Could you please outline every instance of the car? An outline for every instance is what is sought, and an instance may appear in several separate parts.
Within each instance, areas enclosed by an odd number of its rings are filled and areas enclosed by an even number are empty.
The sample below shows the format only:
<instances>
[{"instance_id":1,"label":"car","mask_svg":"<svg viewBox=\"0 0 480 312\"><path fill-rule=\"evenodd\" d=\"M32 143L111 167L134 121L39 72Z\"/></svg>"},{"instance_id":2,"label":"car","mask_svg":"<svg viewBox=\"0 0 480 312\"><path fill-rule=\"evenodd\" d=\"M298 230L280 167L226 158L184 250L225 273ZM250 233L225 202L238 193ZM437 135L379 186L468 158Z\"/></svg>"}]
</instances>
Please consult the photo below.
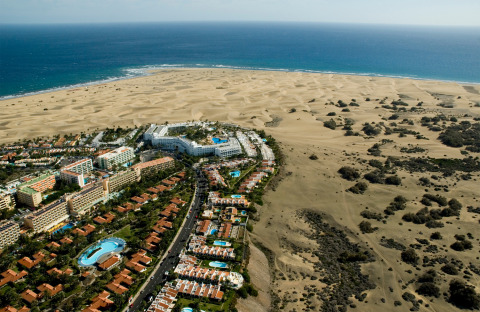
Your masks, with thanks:
<instances>
[{"instance_id":1,"label":"car","mask_svg":"<svg viewBox=\"0 0 480 312\"><path fill-rule=\"evenodd\" d=\"M192 209L190 209L190 213L192 213Z\"/></svg>"},{"instance_id":2,"label":"car","mask_svg":"<svg viewBox=\"0 0 480 312\"><path fill-rule=\"evenodd\" d=\"M132 305L131 303L129 307L132 308L133 306L133 302Z\"/></svg>"},{"instance_id":3,"label":"car","mask_svg":"<svg viewBox=\"0 0 480 312\"><path fill-rule=\"evenodd\" d=\"M171 253L172 250L169 250L168 253Z\"/></svg>"},{"instance_id":4,"label":"car","mask_svg":"<svg viewBox=\"0 0 480 312\"><path fill-rule=\"evenodd\" d=\"M143 294L144 290L140 290L142 291L139 293Z\"/></svg>"},{"instance_id":5,"label":"car","mask_svg":"<svg viewBox=\"0 0 480 312\"><path fill-rule=\"evenodd\" d=\"M153 276L149 279L152 280L154 279L154 276Z\"/></svg>"},{"instance_id":6,"label":"car","mask_svg":"<svg viewBox=\"0 0 480 312\"><path fill-rule=\"evenodd\" d=\"M195 216L196 219L198 219L198 216Z\"/></svg>"}]
</instances>

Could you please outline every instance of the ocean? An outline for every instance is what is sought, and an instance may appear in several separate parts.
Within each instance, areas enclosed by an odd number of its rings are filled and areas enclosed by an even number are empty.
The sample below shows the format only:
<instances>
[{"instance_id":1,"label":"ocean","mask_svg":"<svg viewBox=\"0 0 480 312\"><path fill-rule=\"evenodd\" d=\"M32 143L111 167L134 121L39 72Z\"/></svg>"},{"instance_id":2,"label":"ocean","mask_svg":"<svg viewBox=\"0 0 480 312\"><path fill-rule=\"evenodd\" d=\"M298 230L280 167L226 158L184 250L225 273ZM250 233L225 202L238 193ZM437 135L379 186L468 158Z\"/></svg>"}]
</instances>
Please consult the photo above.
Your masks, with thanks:
<instances>
[{"instance_id":1,"label":"ocean","mask_svg":"<svg viewBox=\"0 0 480 312\"><path fill-rule=\"evenodd\" d=\"M309 23L239 23L219 22L187 23L168 23L57 25L0 25L0 100L8 98L71 87L148 75L149 69L192 67L203 67L331 73L451 81L463 83L480 83L480 28L335 24Z\"/></svg>"}]
</instances>

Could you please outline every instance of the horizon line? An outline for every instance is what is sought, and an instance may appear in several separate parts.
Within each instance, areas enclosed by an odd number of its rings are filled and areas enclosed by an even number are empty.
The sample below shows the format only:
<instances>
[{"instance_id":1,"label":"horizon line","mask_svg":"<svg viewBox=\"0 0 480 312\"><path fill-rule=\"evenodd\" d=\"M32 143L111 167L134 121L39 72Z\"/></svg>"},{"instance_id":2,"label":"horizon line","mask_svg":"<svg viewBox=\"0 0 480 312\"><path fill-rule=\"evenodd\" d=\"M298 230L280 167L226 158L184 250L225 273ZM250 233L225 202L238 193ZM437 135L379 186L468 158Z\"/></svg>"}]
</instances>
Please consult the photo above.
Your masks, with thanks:
<instances>
[{"instance_id":1,"label":"horizon line","mask_svg":"<svg viewBox=\"0 0 480 312\"><path fill-rule=\"evenodd\" d=\"M382 23L360 22L334 22L312 21L276 21L272 20L268 21L252 20L198 20L194 21L180 20L174 20L170 21L141 21L97 22L63 22L17 23L6 23L0 22L0 26L36 26L40 25L44 26L51 25L104 25L137 24L153 24L182 23L186 24L201 23L228 23L232 24L239 23L248 23L255 24L253 23L264 24L323 24L346 25L379 26L394 26L417 27L436 27L469 28L480 28L480 25L471 25L433 24L414 24Z\"/></svg>"}]
</instances>

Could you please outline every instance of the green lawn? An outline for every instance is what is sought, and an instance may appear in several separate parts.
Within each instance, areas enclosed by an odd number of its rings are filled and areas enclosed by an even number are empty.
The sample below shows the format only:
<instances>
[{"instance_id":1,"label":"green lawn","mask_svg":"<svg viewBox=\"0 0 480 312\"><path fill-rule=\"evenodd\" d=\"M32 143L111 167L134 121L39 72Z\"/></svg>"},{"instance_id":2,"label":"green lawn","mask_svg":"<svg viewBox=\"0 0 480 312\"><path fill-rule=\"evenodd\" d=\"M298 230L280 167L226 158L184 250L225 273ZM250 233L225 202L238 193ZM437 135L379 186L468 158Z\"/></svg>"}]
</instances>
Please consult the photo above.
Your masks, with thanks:
<instances>
[{"instance_id":1,"label":"green lawn","mask_svg":"<svg viewBox=\"0 0 480 312\"><path fill-rule=\"evenodd\" d=\"M201 302L200 305L200 309L206 311L206 312L213 311L223 311L226 310L222 308L222 305L218 305L214 304ZM177 305L180 305L181 307L182 308L190 306L188 305L194 303L194 301L188 299L182 298L177 301Z\"/></svg>"},{"instance_id":2,"label":"green lawn","mask_svg":"<svg viewBox=\"0 0 480 312\"><path fill-rule=\"evenodd\" d=\"M132 235L130 228L130 225L128 225L122 229L114 234L113 235L114 237L118 237L123 239L126 241L130 240L130 239Z\"/></svg>"}]
</instances>

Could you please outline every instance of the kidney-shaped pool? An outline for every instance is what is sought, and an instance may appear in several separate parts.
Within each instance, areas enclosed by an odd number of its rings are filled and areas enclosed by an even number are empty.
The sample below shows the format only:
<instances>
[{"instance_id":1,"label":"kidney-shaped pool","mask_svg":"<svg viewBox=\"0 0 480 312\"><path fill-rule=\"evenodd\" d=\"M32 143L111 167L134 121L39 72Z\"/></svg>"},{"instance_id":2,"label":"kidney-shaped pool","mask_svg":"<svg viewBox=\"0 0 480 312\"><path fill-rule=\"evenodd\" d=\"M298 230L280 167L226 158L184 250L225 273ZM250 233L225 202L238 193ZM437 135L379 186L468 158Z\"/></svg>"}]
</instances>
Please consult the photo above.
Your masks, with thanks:
<instances>
[{"instance_id":1,"label":"kidney-shaped pool","mask_svg":"<svg viewBox=\"0 0 480 312\"><path fill-rule=\"evenodd\" d=\"M112 237L113 238L108 238L99 242L93 246L87 249L79 258L78 262L80 266L93 266L99 259L101 257L106 254L113 253L119 253L125 248L126 242L120 238Z\"/></svg>"}]
</instances>

